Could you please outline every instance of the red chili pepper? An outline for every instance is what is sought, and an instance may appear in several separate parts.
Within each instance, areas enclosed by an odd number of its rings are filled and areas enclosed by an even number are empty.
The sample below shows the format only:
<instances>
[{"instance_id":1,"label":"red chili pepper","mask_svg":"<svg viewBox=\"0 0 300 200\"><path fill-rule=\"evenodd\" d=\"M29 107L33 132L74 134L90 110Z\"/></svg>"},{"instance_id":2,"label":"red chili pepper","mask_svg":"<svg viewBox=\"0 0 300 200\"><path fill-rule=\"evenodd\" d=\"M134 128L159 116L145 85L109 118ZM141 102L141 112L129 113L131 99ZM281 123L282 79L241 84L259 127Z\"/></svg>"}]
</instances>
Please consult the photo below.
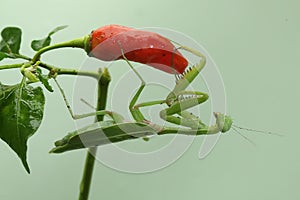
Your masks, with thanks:
<instances>
[{"instance_id":1,"label":"red chili pepper","mask_svg":"<svg viewBox=\"0 0 300 200\"><path fill-rule=\"evenodd\" d=\"M123 50L124 54L128 60L145 64L169 73L174 73L174 69L178 73L183 73L188 64L188 62L183 56L168 39L156 33L142 30L138 30L120 25L110 25L99 28L91 33L90 44L90 56L92 56L105 61L111 61L120 59L124 59L121 50Z\"/></svg>"}]
</instances>

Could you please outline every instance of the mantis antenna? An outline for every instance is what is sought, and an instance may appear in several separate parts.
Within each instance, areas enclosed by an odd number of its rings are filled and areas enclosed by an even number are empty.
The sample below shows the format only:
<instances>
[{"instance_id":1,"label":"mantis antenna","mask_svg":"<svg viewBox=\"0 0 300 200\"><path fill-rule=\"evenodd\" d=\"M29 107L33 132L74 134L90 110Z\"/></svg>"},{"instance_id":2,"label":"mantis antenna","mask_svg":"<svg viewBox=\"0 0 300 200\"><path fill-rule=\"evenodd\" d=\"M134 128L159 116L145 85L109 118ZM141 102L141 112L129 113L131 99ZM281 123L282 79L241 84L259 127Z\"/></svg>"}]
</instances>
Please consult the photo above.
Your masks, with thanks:
<instances>
[{"instance_id":1,"label":"mantis antenna","mask_svg":"<svg viewBox=\"0 0 300 200\"><path fill-rule=\"evenodd\" d=\"M234 124L232 126L236 128L237 129L243 130L251 132L261 133L271 135L275 135L283 137L285 135L283 135L279 133L268 131L259 130L250 128L242 127L238 126Z\"/></svg>"}]
</instances>

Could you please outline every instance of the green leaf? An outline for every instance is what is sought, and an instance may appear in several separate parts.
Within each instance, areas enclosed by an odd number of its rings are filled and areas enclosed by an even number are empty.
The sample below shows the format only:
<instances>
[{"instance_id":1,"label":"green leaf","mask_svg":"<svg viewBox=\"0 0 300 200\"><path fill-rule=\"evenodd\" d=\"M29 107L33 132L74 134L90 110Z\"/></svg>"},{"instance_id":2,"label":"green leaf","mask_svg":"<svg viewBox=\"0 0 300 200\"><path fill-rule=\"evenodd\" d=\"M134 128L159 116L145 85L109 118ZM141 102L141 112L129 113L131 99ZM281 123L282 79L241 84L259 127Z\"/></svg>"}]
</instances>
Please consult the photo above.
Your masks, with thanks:
<instances>
[{"instance_id":1,"label":"green leaf","mask_svg":"<svg viewBox=\"0 0 300 200\"><path fill-rule=\"evenodd\" d=\"M6 53L4 53L8 51L6 43L2 40L0 42L0 61L3 60L3 59L8 57Z\"/></svg>"},{"instance_id":2,"label":"green leaf","mask_svg":"<svg viewBox=\"0 0 300 200\"><path fill-rule=\"evenodd\" d=\"M49 83L49 76L47 75L42 74L42 70L39 68L37 68L37 76L41 82L49 92L53 92L54 91L52 87Z\"/></svg>"},{"instance_id":3,"label":"green leaf","mask_svg":"<svg viewBox=\"0 0 300 200\"><path fill-rule=\"evenodd\" d=\"M65 26L61 26L57 27L50 32L48 36L50 36L61 30L62 30L68 27L67 25L63 25Z\"/></svg>"},{"instance_id":4,"label":"green leaf","mask_svg":"<svg viewBox=\"0 0 300 200\"><path fill-rule=\"evenodd\" d=\"M31 44L32 49L36 51L37 51L45 47L50 45L51 41L51 35L52 35L61 30L67 27L68 26L60 26L56 28L49 33L45 38L38 40L33 40Z\"/></svg>"},{"instance_id":5,"label":"green leaf","mask_svg":"<svg viewBox=\"0 0 300 200\"><path fill-rule=\"evenodd\" d=\"M119 142L132 139L149 136L157 133L157 130L156 130L148 124L136 122L125 123L113 124L112 122L108 123L106 120L102 122L98 122L86 127L76 131L70 133L62 139L55 142L56 147L49 152L54 153L60 153L72 150L102 145Z\"/></svg>"},{"instance_id":6,"label":"green leaf","mask_svg":"<svg viewBox=\"0 0 300 200\"><path fill-rule=\"evenodd\" d=\"M20 29L16 27L7 27L3 29L1 33L2 39L0 43L0 50L1 52L10 54L13 53L18 54L20 49L21 39L22 33L21 29Z\"/></svg>"},{"instance_id":7,"label":"green leaf","mask_svg":"<svg viewBox=\"0 0 300 200\"><path fill-rule=\"evenodd\" d=\"M37 51L43 48L44 47L49 46L51 42L51 38L49 36L45 38L40 40L33 40L31 44L32 49L36 51Z\"/></svg>"},{"instance_id":8,"label":"green leaf","mask_svg":"<svg viewBox=\"0 0 300 200\"><path fill-rule=\"evenodd\" d=\"M5 53L1 52L0 53L0 61L7 57L7 55Z\"/></svg>"},{"instance_id":9,"label":"green leaf","mask_svg":"<svg viewBox=\"0 0 300 200\"><path fill-rule=\"evenodd\" d=\"M0 83L0 138L8 144L15 152L21 160L27 172L30 173L30 170L27 161L27 140L36 132L40 125L43 115L45 100L42 89L39 87L33 87L26 84L24 80L22 83L17 85L10 86L4 85Z\"/></svg>"}]
</instances>

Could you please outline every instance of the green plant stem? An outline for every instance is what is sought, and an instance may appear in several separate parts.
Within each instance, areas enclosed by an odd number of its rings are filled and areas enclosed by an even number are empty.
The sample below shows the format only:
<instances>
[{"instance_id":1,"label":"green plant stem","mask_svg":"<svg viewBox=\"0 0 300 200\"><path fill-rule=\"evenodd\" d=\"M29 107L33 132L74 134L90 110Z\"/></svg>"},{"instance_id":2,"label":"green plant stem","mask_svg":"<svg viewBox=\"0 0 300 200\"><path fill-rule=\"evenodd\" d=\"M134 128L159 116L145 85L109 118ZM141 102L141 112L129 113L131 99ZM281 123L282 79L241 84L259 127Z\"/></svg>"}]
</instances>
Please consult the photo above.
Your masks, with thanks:
<instances>
[{"instance_id":1,"label":"green plant stem","mask_svg":"<svg viewBox=\"0 0 300 200\"><path fill-rule=\"evenodd\" d=\"M0 70L9 69L21 68L25 63L20 63L16 64L4 65L0 66Z\"/></svg>"},{"instance_id":2,"label":"green plant stem","mask_svg":"<svg viewBox=\"0 0 300 200\"><path fill-rule=\"evenodd\" d=\"M88 149L88 150L86 158L84 170L81 183L80 185L80 189L79 200L88 200L88 199L93 172L95 160L96 153L97 151L97 147L92 147ZM105 68L103 73L99 70L99 75L100 77L98 81L98 92L97 107L97 111L101 110L105 110L106 106L106 101L107 97L108 87L110 80L110 76L107 69ZM95 121L101 121L103 120L103 116L97 115Z\"/></svg>"},{"instance_id":3,"label":"green plant stem","mask_svg":"<svg viewBox=\"0 0 300 200\"><path fill-rule=\"evenodd\" d=\"M97 151L97 147L90 147L87 152L85 163L82 180L80 184L80 189L79 200L88 200L90 188L91 183L92 179L93 172L95 160L96 153Z\"/></svg>"},{"instance_id":4,"label":"green plant stem","mask_svg":"<svg viewBox=\"0 0 300 200\"><path fill-rule=\"evenodd\" d=\"M50 71L51 74L64 75L77 75L86 76L90 77L95 78L99 81L100 75L101 74L89 71L84 71L73 69L61 68L53 66L48 64L42 63L41 63L38 65Z\"/></svg>"},{"instance_id":5,"label":"green plant stem","mask_svg":"<svg viewBox=\"0 0 300 200\"><path fill-rule=\"evenodd\" d=\"M99 79L99 73L92 72L88 71L84 71L73 69L61 68L53 66L48 64L42 63L41 63L38 65L50 71L52 73L50 74L65 75L77 75L86 76L94 78ZM14 64L4 65L0 66L0 70L11 69L22 68L23 65L27 63L17 63L19 64Z\"/></svg>"},{"instance_id":6,"label":"green plant stem","mask_svg":"<svg viewBox=\"0 0 300 200\"><path fill-rule=\"evenodd\" d=\"M15 57L18 58L26 60L31 61L31 58L24 55L18 54L14 54Z\"/></svg>"}]
</instances>

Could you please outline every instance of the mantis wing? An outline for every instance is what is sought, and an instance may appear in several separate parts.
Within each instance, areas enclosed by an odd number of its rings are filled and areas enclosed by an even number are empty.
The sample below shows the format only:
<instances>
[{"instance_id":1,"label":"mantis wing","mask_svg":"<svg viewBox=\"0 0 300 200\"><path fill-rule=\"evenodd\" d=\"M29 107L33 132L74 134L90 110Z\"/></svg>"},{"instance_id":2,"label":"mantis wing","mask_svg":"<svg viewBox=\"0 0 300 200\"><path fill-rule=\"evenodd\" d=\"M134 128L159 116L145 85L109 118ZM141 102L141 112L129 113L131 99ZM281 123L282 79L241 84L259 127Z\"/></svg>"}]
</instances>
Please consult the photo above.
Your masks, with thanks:
<instances>
[{"instance_id":1,"label":"mantis wing","mask_svg":"<svg viewBox=\"0 0 300 200\"><path fill-rule=\"evenodd\" d=\"M113 143L120 142L125 140L134 139L147 136L156 134L158 132L154 128L144 123L137 122L123 123L114 124L113 121L101 121L103 122L98 122L91 125L70 133L62 139L55 142L55 147L49 153L61 153L72 150L91 147L94 146L98 146Z\"/></svg>"}]
</instances>

